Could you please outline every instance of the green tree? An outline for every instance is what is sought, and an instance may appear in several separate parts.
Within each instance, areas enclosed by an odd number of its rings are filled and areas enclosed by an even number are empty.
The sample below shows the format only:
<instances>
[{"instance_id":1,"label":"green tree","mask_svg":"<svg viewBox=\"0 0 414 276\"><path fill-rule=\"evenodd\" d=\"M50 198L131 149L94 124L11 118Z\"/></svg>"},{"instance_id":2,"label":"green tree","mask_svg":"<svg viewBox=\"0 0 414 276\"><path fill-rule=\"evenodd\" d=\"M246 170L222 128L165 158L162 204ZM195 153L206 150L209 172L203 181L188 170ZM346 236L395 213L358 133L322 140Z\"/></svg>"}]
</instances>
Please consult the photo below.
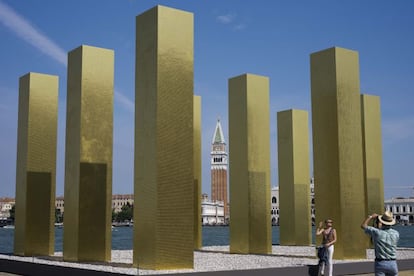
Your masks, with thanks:
<instances>
[{"instance_id":1,"label":"green tree","mask_svg":"<svg viewBox=\"0 0 414 276\"><path fill-rule=\"evenodd\" d=\"M133 205L132 205L128 203L122 207L120 212L116 214L116 216L115 220L118 222L130 221L133 217Z\"/></svg>"},{"instance_id":2,"label":"green tree","mask_svg":"<svg viewBox=\"0 0 414 276\"><path fill-rule=\"evenodd\" d=\"M9 215L9 219L13 221L15 220L15 206L14 204L10 210Z\"/></svg>"},{"instance_id":3,"label":"green tree","mask_svg":"<svg viewBox=\"0 0 414 276\"><path fill-rule=\"evenodd\" d=\"M113 207L112 212L112 220L113 222L116 221L117 215L115 212L115 210Z\"/></svg>"},{"instance_id":4,"label":"green tree","mask_svg":"<svg viewBox=\"0 0 414 276\"><path fill-rule=\"evenodd\" d=\"M63 213L61 213L60 209L56 208L55 209L55 223L59 223L63 222Z\"/></svg>"}]
</instances>

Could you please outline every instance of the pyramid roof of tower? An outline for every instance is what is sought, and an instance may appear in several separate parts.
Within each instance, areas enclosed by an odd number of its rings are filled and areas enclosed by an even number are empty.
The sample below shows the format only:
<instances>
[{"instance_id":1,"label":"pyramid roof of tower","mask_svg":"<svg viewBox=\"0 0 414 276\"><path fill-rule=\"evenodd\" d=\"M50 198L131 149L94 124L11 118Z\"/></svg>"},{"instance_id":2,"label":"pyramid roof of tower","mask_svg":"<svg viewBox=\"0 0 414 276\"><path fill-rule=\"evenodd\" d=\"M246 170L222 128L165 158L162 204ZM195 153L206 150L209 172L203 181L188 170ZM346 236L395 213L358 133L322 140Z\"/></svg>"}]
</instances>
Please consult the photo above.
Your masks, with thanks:
<instances>
[{"instance_id":1,"label":"pyramid roof of tower","mask_svg":"<svg viewBox=\"0 0 414 276\"><path fill-rule=\"evenodd\" d=\"M215 130L213 137L212 144L225 144L225 141L223 133L222 128L220 121L218 118Z\"/></svg>"}]
</instances>

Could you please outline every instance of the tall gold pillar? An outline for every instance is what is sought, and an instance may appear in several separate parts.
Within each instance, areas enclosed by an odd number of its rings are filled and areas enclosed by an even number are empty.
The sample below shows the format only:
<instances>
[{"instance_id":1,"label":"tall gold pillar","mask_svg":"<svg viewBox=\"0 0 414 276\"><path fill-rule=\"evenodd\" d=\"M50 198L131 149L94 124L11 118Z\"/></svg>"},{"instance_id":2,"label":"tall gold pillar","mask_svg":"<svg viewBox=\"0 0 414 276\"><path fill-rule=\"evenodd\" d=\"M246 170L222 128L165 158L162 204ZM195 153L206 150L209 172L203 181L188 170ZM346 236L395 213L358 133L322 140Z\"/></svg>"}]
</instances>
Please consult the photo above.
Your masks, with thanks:
<instances>
[{"instance_id":1,"label":"tall gold pillar","mask_svg":"<svg viewBox=\"0 0 414 276\"><path fill-rule=\"evenodd\" d=\"M19 78L19 98L17 152L16 183L16 198L14 248L14 254L19 255L29 256L36 255L54 255L54 249L55 189L56 169L57 127L58 101L58 76L35 73L29 73Z\"/></svg>"},{"instance_id":2,"label":"tall gold pillar","mask_svg":"<svg viewBox=\"0 0 414 276\"><path fill-rule=\"evenodd\" d=\"M229 149L230 189L230 253L253 253L264 254L271 253L272 242L271 238L270 193L270 145L269 102L269 78L262 76L249 74L246 74L229 79Z\"/></svg>"},{"instance_id":3,"label":"tall gold pillar","mask_svg":"<svg viewBox=\"0 0 414 276\"><path fill-rule=\"evenodd\" d=\"M285 110L277 113L278 157L279 192L280 220L280 245L308 245L312 244L310 196L310 180L309 141L308 112L303 110Z\"/></svg>"},{"instance_id":4,"label":"tall gold pillar","mask_svg":"<svg viewBox=\"0 0 414 276\"><path fill-rule=\"evenodd\" d=\"M340 259L366 258L365 244L360 242L348 242L366 239L360 228L361 218L365 218L365 197L363 168L360 92L358 52L336 47L311 54L311 86L313 141L316 223L332 217L337 232L338 240L335 246L334 258Z\"/></svg>"},{"instance_id":5,"label":"tall gold pillar","mask_svg":"<svg viewBox=\"0 0 414 276\"><path fill-rule=\"evenodd\" d=\"M384 191L383 182L382 149L381 119L380 102L380 97L371 95L362 95L361 97L362 130L363 136L364 171L364 173L366 200L367 207L366 205L367 214L377 213L380 214L384 212Z\"/></svg>"},{"instance_id":6,"label":"tall gold pillar","mask_svg":"<svg viewBox=\"0 0 414 276\"><path fill-rule=\"evenodd\" d=\"M64 198L65 202L64 225L63 256L65 260L74 261L111 261L111 229L112 171L113 121L114 65L114 54L113 50L83 45L71 51L68 55L67 104L66 139L65 189Z\"/></svg>"},{"instance_id":7,"label":"tall gold pillar","mask_svg":"<svg viewBox=\"0 0 414 276\"><path fill-rule=\"evenodd\" d=\"M193 107L193 14L188 12L161 6L157 6L136 17L136 81L135 148L134 189L135 193L134 216L134 246L133 265L146 269L176 269L193 267L194 233L194 202Z\"/></svg>"},{"instance_id":8,"label":"tall gold pillar","mask_svg":"<svg viewBox=\"0 0 414 276\"><path fill-rule=\"evenodd\" d=\"M194 96L194 108L193 112L194 124L194 180L194 249L202 249L202 234L201 219L202 221L201 212L201 187L202 179L202 150L201 135L202 131L201 124L201 96Z\"/></svg>"}]
</instances>

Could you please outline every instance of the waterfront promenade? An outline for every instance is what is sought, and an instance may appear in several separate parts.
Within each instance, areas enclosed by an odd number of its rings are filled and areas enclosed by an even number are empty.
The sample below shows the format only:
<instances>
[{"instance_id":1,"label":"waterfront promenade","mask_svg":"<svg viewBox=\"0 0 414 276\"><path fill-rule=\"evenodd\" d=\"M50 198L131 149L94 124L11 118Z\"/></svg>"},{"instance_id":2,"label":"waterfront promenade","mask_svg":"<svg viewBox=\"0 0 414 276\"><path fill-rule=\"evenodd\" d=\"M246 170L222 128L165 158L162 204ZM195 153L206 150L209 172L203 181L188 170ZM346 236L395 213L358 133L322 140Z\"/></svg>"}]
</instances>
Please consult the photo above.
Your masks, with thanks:
<instances>
[{"instance_id":1,"label":"waterfront promenade","mask_svg":"<svg viewBox=\"0 0 414 276\"><path fill-rule=\"evenodd\" d=\"M10 255L0 255L0 271L20 275L83 275L88 276L121 275L169 275L174 276L181 275L192 276L253 275L265 276L270 275L317 275L317 261L314 246L273 246L271 255L244 255L228 253L229 246L210 246L194 252L194 269L162 271L146 270L132 268L132 250L112 250L112 263L84 263L62 262L61 252L57 252L54 257L21 257ZM335 275L370 275L373 271L373 249L367 249L367 259L351 260L334 260L334 269ZM399 248L397 255L399 261L400 275L414 275L414 248Z\"/></svg>"}]
</instances>

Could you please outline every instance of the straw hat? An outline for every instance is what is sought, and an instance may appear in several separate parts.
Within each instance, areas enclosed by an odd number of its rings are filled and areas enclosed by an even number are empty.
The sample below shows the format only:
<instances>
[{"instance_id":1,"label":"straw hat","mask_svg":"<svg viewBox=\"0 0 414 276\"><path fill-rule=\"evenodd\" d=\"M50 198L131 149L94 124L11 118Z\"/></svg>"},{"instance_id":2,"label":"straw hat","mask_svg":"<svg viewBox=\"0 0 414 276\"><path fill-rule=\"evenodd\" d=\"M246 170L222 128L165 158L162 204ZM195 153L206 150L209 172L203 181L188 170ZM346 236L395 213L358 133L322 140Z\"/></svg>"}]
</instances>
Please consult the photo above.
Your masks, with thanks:
<instances>
[{"instance_id":1,"label":"straw hat","mask_svg":"<svg viewBox=\"0 0 414 276\"><path fill-rule=\"evenodd\" d=\"M394 225L396 222L393 216L392 212L388 211L385 211L383 215L378 216L378 218L381 223L385 225Z\"/></svg>"}]
</instances>

